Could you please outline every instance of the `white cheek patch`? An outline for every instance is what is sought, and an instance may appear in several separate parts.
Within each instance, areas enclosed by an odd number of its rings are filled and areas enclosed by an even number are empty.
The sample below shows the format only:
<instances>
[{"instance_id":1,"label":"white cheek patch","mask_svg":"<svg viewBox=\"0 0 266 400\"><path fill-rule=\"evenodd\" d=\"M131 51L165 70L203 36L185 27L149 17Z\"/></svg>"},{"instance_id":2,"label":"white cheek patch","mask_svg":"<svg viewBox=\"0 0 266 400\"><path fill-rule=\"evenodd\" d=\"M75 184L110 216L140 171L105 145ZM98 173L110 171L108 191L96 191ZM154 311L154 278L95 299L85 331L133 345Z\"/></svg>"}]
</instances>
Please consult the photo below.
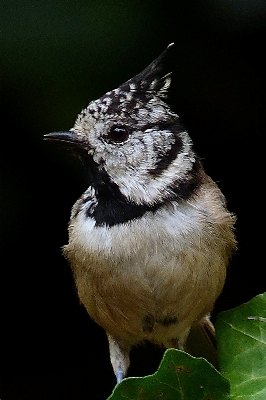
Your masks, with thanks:
<instances>
[{"instance_id":1,"label":"white cheek patch","mask_svg":"<svg viewBox=\"0 0 266 400\"><path fill-rule=\"evenodd\" d=\"M181 137L183 145L183 149L171 163L162 171L158 177L152 177L149 172L156 164L158 154L154 152L154 142L156 139L156 134L153 135L153 132L148 132L144 138L142 144L144 145L136 149L132 156L125 159L129 163L119 166L119 173L112 175L110 168L110 173L113 180L118 186L122 194L128 199L138 204L154 204L162 201L173 194L171 188L174 183L177 187L179 182L186 178L189 170L190 172L196 159L191 147L192 143L186 132L178 133ZM158 143L160 135L158 133ZM160 148L158 144L157 151ZM164 152L168 150L164 148ZM169 146L172 144L169 141ZM171 133L169 130L169 137ZM165 147L164 143L161 144Z\"/></svg>"}]
</instances>

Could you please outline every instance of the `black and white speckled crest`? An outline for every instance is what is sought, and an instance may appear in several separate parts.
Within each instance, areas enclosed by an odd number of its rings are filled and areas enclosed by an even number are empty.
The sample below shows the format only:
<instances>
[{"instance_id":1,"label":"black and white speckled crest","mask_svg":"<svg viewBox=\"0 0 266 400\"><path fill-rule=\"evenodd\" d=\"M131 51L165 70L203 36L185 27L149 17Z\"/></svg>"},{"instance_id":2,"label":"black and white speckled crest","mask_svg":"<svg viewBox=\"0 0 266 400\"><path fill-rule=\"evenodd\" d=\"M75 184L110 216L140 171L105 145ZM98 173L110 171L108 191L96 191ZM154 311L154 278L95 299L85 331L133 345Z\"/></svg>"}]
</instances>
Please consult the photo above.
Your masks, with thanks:
<instances>
[{"instance_id":1,"label":"black and white speckled crest","mask_svg":"<svg viewBox=\"0 0 266 400\"><path fill-rule=\"evenodd\" d=\"M120 113L122 117L124 116L138 114L138 110L142 108L143 104L149 102L153 97L164 98L167 96L167 91L171 83L171 72L163 76L160 76L161 72L163 69L163 62L166 55L173 44L172 43L150 64L141 72L121 85L117 88L108 92L97 100L90 103L86 110L88 112L95 118L97 119L99 115L114 114Z\"/></svg>"}]
</instances>

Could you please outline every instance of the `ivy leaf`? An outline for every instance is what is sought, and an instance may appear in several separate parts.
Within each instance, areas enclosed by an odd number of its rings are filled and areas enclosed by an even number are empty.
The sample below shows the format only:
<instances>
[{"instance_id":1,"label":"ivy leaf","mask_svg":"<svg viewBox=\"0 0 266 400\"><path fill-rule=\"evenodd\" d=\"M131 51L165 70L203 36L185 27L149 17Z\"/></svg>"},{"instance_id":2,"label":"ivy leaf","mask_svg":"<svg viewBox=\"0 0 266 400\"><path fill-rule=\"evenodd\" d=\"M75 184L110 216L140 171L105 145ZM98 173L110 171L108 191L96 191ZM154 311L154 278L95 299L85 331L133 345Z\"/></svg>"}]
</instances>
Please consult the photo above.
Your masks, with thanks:
<instances>
[{"instance_id":1,"label":"ivy leaf","mask_svg":"<svg viewBox=\"0 0 266 400\"><path fill-rule=\"evenodd\" d=\"M108 400L152 400L156 399L169 400L229 400L229 383L212 365L202 358L196 358L182 351L174 349L168 349L165 353L157 372L152 375L141 378L127 378L117 385Z\"/></svg>"},{"instance_id":2,"label":"ivy leaf","mask_svg":"<svg viewBox=\"0 0 266 400\"><path fill-rule=\"evenodd\" d=\"M250 301L234 309L219 314L216 321L216 331L220 363L220 368L222 375L230 381L231 389L231 399L246 400L266 400L266 293L255 297Z\"/></svg>"}]
</instances>

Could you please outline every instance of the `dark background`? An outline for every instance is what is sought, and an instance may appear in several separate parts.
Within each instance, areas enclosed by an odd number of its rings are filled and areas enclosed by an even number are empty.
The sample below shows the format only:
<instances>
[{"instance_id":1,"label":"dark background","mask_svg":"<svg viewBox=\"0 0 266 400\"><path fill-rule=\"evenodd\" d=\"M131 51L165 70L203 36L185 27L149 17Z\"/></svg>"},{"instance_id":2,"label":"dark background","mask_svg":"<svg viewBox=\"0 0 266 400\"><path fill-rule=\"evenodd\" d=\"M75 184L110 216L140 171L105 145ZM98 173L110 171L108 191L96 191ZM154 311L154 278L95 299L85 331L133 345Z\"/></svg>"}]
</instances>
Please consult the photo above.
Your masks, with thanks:
<instances>
[{"instance_id":1,"label":"dark background","mask_svg":"<svg viewBox=\"0 0 266 400\"><path fill-rule=\"evenodd\" d=\"M69 129L73 124L77 114L93 99L116 87L143 69L171 42L175 42L172 59L173 81L169 102L183 119L208 172L219 184L228 200L228 207L238 215L237 230L239 249L231 264L224 291L217 303L214 313L234 307L265 291L263 227L264 209L263 139L265 134L265 39L266 5L262 0L248 2L224 0L176 1L174 7L166 1L80 1L47 0L37 1L19 1L9 0L2 3L1 18L1 232L2 340L2 400L59 400L106 399L110 394L115 382L109 359L107 341L103 330L92 322L78 301L69 267L60 252L60 247L67 243L67 225L71 206L86 188L86 181L80 163L67 151L42 140L43 135L52 131ZM130 375L136 376L155 372L162 352L149 347L133 351Z\"/></svg>"}]
</instances>

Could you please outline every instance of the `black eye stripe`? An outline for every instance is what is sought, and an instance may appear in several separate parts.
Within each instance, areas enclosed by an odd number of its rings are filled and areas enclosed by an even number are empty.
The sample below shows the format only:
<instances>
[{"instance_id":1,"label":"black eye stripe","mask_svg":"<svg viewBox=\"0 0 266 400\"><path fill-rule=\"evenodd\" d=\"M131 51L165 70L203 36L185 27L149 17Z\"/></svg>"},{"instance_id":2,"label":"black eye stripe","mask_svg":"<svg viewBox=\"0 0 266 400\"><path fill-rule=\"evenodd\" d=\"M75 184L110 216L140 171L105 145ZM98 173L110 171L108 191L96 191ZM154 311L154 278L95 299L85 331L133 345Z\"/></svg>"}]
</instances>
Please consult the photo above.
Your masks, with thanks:
<instances>
[{"instance_id":1,"label":"black eye stripe","mask_svg":"<svg viewBox=\"0 0 266 400\"><path fill-rule=\"evenodd\" d=\"M155 147L154 150L157 155L157 160L155 165L152 170L150 168L149 173L155 177L159 177L171 164L177 157L179 153L183 151L183 142L181 138L178 134L174 134L176 135L173 135L174 140L171 144L170 148L164 154L160 154Z\"/></svg>"}]
</instances>

